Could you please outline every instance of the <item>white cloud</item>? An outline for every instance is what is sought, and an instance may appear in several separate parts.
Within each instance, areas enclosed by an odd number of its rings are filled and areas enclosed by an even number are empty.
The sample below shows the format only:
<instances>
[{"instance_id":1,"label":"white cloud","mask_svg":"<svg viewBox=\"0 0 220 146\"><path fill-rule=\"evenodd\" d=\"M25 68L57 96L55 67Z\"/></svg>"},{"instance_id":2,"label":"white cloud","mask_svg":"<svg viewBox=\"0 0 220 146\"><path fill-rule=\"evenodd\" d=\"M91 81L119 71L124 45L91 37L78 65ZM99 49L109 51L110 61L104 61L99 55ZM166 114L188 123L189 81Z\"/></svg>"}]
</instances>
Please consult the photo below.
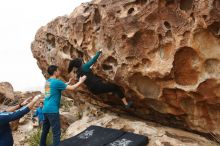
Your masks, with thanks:
<instances>
[{"instance_id":1,"label":"white cloud","mask_svg":"<svg viewBox=\"0 0 220 146\"><path fill-rule=\"evenodd\" d=\"M0 76L0 82L5 81L10 82L13 86L15 90L23 91L32 90L43 90L45 80L41 72L36 63L36 60L32 56L30 45L34 38L36 32L41 26L45 25L53 19L59 16L69 14L73 11L75 7L79 6L81 3L91 1L89 0L18 0L7 0L3 1L0 1L0 16L1 20L0 27L0 69L1 67Z\"/></svg>"}]
</instances>

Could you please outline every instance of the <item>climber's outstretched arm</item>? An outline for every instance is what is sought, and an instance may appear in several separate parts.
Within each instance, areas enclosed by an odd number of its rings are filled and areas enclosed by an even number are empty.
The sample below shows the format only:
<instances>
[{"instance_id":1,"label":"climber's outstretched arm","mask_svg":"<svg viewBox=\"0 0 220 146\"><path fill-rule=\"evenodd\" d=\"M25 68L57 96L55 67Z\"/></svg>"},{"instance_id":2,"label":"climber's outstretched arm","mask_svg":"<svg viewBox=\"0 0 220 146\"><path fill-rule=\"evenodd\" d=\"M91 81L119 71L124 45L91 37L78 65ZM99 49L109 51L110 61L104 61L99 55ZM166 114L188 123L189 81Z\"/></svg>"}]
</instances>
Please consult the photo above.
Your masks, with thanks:
<instances>
[{"instance_id":1,"label":"climber's outstretched arm","mask_svg":"<svg viewBox=\"0 0 220 146\"><path fill-rule=\"evenodd\" d=\"M97 52L95 56L86 63L82 65L82 69L85 71L88 71L92 65L96 62L102 52L102 50L101 50Z\"/></svg>"},{"instance_id":2,"label":"climber's outstretched arm","mask_svg":"<svg viewBox=\"0 0 220 146\"><path fill-rule=\"evenodd\" d=\"M78 82L76 84L72 85L67 85L66 89L69 90L74 90L80 86L86 79L86 76L82 76L84 77L80 77Z\"/></svg>"}]
</instances>

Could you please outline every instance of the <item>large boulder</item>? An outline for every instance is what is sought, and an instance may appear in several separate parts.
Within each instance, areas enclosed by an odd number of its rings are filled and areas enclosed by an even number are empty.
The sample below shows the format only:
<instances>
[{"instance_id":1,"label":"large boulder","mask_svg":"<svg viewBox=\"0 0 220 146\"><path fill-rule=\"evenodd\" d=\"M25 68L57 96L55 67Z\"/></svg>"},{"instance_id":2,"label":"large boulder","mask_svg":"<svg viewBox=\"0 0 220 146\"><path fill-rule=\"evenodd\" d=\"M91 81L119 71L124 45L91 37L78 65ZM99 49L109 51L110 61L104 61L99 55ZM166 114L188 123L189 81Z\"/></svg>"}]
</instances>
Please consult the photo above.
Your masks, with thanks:
<instances>
[{"instance_id":1,"label":"large boulder","mask_svg":"<svg viewBox=\"0 0 220 146\"><path fill-rule=\"evenodd\" d=\"M37 64L46 78L48 77L46 71L48 66L52 64L58 65L61 69L62 75L61 79L68 81L69 77L74 75L67 73L67 68L70 58L82 57L86 61L94 55L98 49L103 49L103 54L99 60L93 68L93 71L108 81L119 85L124 89L126 97L130 100L134 101L134 110L129 111L130 114L149 120L155 121L167 125L184 129L208 133L211 131L216 134L220 134L220 44L220 0L199 1L195 0L111 0L95 0L91 2L83 4L77 8L68 16L58 17L46 25L39 29L31 46L33 55L37 60ZM80 91L84 96L74 96L78 92L65 92L66 96L71 97L84 102L88 102L102 106L106 104L115 106L110 110L115 110L120 109L120 100L111 95L93 96L84 86Z\"/></svg>"},{"instance_id":2,"label":"large boulder","mask_svg":"<svg viewBox=\"0 0 220 146\"><path fill-rule=\"evenodd\" d=\"M13 88L11 84L7 82L0 82L0 102L3 102L5 98L7 98L11 100L15 99L14 98L14 93Z\"/></svg>"}]
</instances>

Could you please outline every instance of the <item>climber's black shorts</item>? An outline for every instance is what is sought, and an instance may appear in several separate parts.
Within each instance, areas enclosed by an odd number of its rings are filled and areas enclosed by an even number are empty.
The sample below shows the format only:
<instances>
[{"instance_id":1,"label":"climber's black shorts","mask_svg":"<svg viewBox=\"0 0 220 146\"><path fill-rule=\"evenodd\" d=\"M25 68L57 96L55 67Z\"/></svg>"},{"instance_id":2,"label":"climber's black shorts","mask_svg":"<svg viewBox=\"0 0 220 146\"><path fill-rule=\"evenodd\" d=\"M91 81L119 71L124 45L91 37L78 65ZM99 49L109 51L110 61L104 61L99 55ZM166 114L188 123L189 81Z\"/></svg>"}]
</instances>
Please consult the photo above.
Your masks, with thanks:
<instances>
[{"instance_id":1,"label":"climber's black shorts","mask_svg":"<svg viewBox=\"0 0 220 146\"><path fill-rule=\"evenodd\" d=\"M94 83L92 87L88 89L92 92L92 93L97 95L100 94L107 93L111 92L115 94L120 98L121 98L121 99L125 97L123 92L121 88L117 85L112 83L99 82L95 82L97 83Z\"/></svg>"}]
</instances>

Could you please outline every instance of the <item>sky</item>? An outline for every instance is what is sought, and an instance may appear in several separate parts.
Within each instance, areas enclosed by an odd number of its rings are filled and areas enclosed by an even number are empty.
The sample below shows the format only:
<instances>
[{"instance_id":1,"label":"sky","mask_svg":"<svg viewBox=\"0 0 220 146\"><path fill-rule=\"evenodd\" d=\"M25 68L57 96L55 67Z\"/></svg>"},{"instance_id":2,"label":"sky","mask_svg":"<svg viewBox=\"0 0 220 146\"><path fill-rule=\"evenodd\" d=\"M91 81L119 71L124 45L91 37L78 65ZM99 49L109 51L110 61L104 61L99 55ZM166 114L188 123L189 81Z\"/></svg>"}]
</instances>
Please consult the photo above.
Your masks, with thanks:
<instances>
[{"instance_id":1,"label":"sky","mask_svg":"<svg viewBox=\"0 0 220 146\"><path fill-rule=\"evenodd\" d=\"M0 26L0 82L10 82L12 85L15 91L38 91L36 90L44 91L44 86L45 80L40 70L37 65L36 60L33 58L30 46L38 29L46 24L58 16L68 15L78 6L82 3L91 1L89 0L5 0L0 1L0 19L1 17Z\"/></svg>"}]
</instances>

